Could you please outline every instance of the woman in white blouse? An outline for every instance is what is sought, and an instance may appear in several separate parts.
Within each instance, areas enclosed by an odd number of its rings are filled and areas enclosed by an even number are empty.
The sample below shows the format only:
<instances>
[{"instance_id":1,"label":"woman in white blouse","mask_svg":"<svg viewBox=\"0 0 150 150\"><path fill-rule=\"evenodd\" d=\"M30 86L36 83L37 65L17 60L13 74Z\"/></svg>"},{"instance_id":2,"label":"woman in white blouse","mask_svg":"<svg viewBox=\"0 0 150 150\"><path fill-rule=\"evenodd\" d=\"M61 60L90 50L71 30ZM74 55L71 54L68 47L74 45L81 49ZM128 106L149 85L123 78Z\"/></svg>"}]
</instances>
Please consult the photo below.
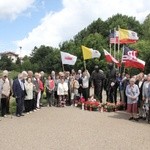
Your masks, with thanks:
<instances>
[{"instance_id":1,"label":"woman in white blouse","mask_svg":"<svg viewBox=\"0 0 150 150\"><path fill-rule=\"evenodd\" d=\"M66 98L68 94L68 86L67 82L65 82L64 78L60 78L60 82L58 83L57 92L59 99L59 105L60 107L64 107L66 103Z\"/></svg>"},{"instance_id":2,"label":"woman in white blouse","mask_svg":"<svg viewBox=\"0 0 150 150\"><path fill-rule=\"evenodd\" d=\"M26 82L25 83L26 94L27 94L25 98L25 110L28 114L32 109L33 101L33 86L34 86L32 82L31 78L28 78Z\"/></svg>"}]
</instances>

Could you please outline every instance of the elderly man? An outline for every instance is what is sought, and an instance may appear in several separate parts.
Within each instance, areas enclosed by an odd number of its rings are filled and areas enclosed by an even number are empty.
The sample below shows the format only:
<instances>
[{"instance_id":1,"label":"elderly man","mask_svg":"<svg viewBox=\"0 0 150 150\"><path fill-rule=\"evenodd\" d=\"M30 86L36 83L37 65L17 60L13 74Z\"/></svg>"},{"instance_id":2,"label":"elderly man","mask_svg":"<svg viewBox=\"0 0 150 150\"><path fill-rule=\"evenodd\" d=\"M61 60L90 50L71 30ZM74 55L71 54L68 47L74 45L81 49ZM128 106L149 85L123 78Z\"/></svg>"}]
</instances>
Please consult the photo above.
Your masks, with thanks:
<instances>
[{"instance_id":1,"label":"elderly man","mask_svg":"<svg viewBox=\"0 0 150 150\"><path fill-rule=\"evenodd\" d=\"M2 117L6 117L7 109L7 102L10 95L10 87L9 80L7 80L7 73L6 75L3 71L3 76L1 80L0 78L0 86L1 100L1 111Z\"/></svg>"},{"instance_id":2,"label":"elderly man","mask_svg":"<svg viewBox=\"0 0 150 150\"><path fill-rule=\"evenodd\" d=\"M16 99L17 108L16 109L16 115L17 117L24 116L22 113L23 113L24 99L26 95L26 92L23 80L24 78L23 79L23 75L21 72L18 76L18 78L14 80L13 85L13 94Z\"/></svg>"},{"instance_id":3,"label":"elderly man","mask_svg":"<svg viewBox=\"0 0 150 150\"><path fill-rule=\"evenodd\" d=\"M102 70L101 69L100 71L98 66L95 66L95 70L92 72L91 77L92 82L92 86L94 86L94 92L95 98L99 100L101 103L102 101L102 96L103 84L105 77L105 76Z\"/></svg>"}]
</instances>

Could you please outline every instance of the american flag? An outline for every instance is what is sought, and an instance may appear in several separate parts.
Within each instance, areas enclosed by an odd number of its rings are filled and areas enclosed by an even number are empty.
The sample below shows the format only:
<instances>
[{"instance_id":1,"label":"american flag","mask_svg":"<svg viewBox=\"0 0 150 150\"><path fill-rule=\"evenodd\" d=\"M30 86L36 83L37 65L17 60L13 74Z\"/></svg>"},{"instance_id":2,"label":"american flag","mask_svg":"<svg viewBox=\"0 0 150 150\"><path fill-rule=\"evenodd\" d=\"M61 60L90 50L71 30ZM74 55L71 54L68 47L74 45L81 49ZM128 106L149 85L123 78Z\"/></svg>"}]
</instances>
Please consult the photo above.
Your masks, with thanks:
<instances>
[{"instance_id":1,"label":"american flag","mask_svg":"<svg viewBox=\"0 0 150 150\"><path fill-rule=\"evenodd\" d=\"M109 40L110 44L117 44L118 42L118 36L116 30L115 32L111 32L109 36Z\"/></svg>"}]
</instances>

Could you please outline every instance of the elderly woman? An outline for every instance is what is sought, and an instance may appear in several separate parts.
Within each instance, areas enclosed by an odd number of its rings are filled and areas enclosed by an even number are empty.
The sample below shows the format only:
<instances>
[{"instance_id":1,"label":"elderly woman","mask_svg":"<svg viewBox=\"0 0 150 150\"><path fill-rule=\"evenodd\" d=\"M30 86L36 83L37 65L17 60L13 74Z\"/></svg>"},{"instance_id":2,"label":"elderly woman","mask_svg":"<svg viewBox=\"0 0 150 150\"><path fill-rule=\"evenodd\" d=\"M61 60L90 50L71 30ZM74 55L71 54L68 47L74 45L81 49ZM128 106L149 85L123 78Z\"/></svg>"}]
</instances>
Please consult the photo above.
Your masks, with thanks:
<instances>
[{"instance_id":1,"label":"elderly woman","mask_svg":"<svg viewBox=\"0 0 150 150\"><path fill-rule=\"evenodd\" d=\"M52 104L54 104L54 95L55 83L51 76L49 75L47 80L46 81L46 94L48 103L51 108Z\"/></svg>"},{"instance_id":2,"label":"elderly woman","mask_svg":"<svg viewBox=\"0 0 150 150\"><path fill-rule=\"evenodd\" d=\"M68 84L69 83L65 82L64 75L63 73L60 73L60 82L58 83L57 92L59 99L59 105L60 107L64 107L66 104L66 98L68 94Z\"/></svg>"},{"instance_id":3,"label":"elderly woman","mask_svg":"<svg viewBox=\"0 0 150 150\"><path fill-rule=\"evenodd\" d=\"M136 121L138 121L137 114L137 109L138 109L137 107L138 97L140 93L139 90L138 86L135 84L135 79L133 78L130 79L130 83L131 84L127 85L126 89L127 103L127 110L129 114L130 112L130 116L129 120L133 120L134 119Z\"/></svg>"},{"instance_id":4,"label":"elderly woman","mask_svg":"<svg viewBox=\"0 0 150 150\"><path fill-rule=\"evenodd\" d=\"M33 86L34 86L32 82L31 78L28 78L24 85L25 85L26 93L28 95L26 95L24 103L25 103L25 113L26 111L28 115L30 111L30 113L31 113L33 101Z\"/></svg>"}]
</instances>

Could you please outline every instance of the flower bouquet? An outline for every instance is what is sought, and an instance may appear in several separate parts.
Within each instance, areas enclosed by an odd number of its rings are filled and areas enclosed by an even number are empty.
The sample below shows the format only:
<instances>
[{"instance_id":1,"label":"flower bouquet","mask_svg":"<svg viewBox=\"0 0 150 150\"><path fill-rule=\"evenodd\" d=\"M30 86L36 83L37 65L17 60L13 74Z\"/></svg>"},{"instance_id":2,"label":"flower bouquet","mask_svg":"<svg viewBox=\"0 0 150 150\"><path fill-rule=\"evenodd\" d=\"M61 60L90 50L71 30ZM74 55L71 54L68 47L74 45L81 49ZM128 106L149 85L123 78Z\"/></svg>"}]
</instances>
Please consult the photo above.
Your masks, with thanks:
<instances>
[{"instance_id":1,"label":"flower bouquet","mask_svg":"<svg viewBox=\"0 0 150 150\"><path fill-rule=\"evenodd\" d=\"M121 102L117 102L116 106L116 110L123 111L121 110L125 110L125 103Z\"/></svg>"},{"instance_id":2,"label":"flower bouquet","mask_svg":"<svg viewBox=\"0 0 150 150\"><path fill-rule=\"evenodd\" d=\"M85 100L82 96L79 100L78 105L77 103L77 107L81 108L83 103L85 103Z\"/></svg>"},{"instance_id":3,"label":"flower bouquet","mask_svg":"<svg viewBox=\"0 0 150 150\"><path fill-rule=\"evenodd\" d=\"M106 111L108 112L112 112L116 110L116 105L113 103L107 103L105 106Z\"/></svg>"}]
</instances>

